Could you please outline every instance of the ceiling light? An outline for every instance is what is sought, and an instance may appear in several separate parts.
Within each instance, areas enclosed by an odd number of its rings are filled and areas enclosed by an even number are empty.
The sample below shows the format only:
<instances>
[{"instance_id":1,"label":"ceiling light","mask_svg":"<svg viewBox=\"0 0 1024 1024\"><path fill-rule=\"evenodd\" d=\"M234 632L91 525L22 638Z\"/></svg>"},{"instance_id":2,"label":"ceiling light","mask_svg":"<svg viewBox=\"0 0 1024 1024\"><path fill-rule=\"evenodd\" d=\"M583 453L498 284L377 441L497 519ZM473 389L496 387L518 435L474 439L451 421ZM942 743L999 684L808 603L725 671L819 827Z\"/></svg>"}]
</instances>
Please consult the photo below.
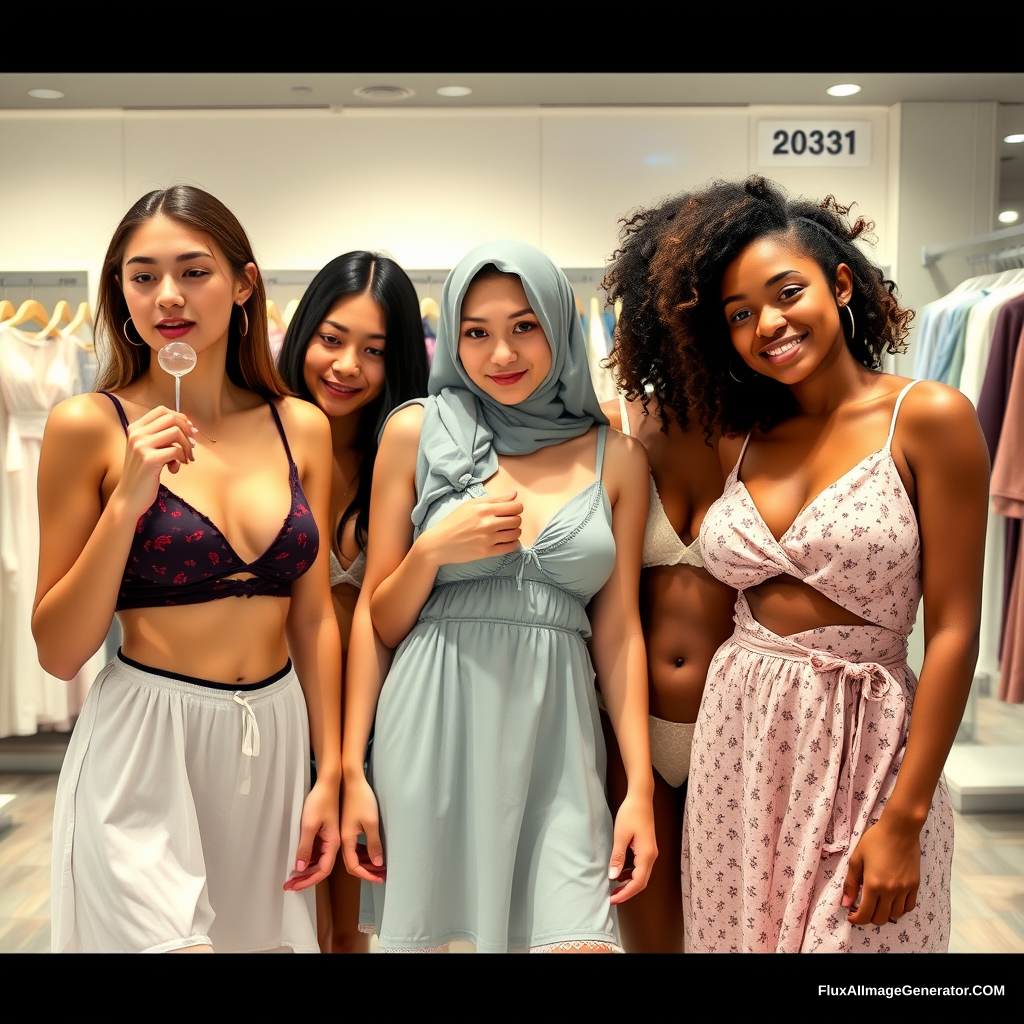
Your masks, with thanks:
<instances>
[{"instance_id":1,"label":"ceiling light","mask_svg":"<svg viewBox=\"0 0 1024 1024\"><path fill-rule=\"evenodd\" d=\"M861 91L861 86L854 84L840 84L830 87L825 90L828 95L836 97L842 97L854 95Z\"/></svg>"},{"instance_id":2,"label":"ceiling light","mask_svg":"<svg viewBox=\"0 0 1024 1024\"><path fill-rule=\"evenodd\" d=\"M473 89L463 86L454 85L437 88L436 92L438 95L446 97L462 97L470 95Z\"/></svg>"},{"instance_id":3,"label":"ceiling light","mask_svg":"<svg viewBox=\"0 0 1024 1024\"><path fill-rule=\"evenodd\" d=\"M376 85L355 89L354 94L360 98L377 101L391 101L408 99L415 95L412 89L405 87L390 85Z\"/></svg>"},{"instance_id":4,"label":"ceiling light","mask_svg":"<svg viewBox=\"0 0 1024 1024\"><path fill-rule=\"evenodd\" d=\"M29 89L27 95L36 99L53 100L60 99L65 97L65 93L59 90L42 88Z\"/></svg>"},{"instance_id":5,"label":"ceiling light","mask_svg":"<svg viewBox=\"0 0 1024 1024\"><path fill-rule=\"evenodd\" d=\"M1019 214L1017 210L1005 210L999 214L998 218L1000 222L1008 224L1014 223L1018 220Z\"/></svg>"},{"instance_id":6,"label":"ceiling light","mask_svg":"<svg viewBox=\"0 0 1024 1024\"><path fill-rule=\"evenodd\" d=\"M1024 134L1020 133L1014 133L1016 134L1011 134L1004 137L1003 141L1007 143L1014 144L1024 143Z\"/></svg>"},{"instance_id":7,"label":"ceiling light","mask_svg":"<svg viewBox=\"0 0 1024 1024\"><path fill-rule=\"evenodd\" d=\"M305 95L313 92L312 87L306 85L292 86L290 90L294 94Z\"/></svg>"}]
</instances>

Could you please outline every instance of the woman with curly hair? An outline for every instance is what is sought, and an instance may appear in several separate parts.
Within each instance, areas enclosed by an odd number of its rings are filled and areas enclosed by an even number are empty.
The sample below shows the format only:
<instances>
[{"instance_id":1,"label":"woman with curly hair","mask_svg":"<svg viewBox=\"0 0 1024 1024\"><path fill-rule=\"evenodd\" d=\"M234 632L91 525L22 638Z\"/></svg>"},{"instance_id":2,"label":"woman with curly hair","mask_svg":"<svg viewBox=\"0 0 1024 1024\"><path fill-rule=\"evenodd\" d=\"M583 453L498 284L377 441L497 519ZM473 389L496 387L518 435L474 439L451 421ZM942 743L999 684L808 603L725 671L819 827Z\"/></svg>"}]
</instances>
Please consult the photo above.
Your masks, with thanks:
<instances>
[{"instance_id":1,"label":"woman with curly hair","mask_svg":"<svg viewBox=\"0 0 1024 1024\"><path fill-rule=\"evenodd\" d=\"M727 475L724 493L703 518L701 541L707 567L720 581L738 589L734 633L714 657L697 723L682 855L683 900L690 948L705 951L943 951L949 937L952 812L941 772L965 706L977 653L988 472L987 453L973 407L959 392L937 383L909 381L880 371L881 355L901 351L910 316L896 301L895 288L854 244L871 226L828 197L823 203L789 199L771 182L755 176L742 183L717 182L696 194L652 262L661 310L690 369L686 383L691 413L730 436L719 445ZM919 682L907 664L907 640L924 597L925 653Z\"/></svg>"},{"instance_id":2,"label":"woman with curly hair","mask_svg":"<svg viewBox=\"0 0 1024 1024\"><path fill-rule=\"evenodd\" d=\"M640 606L648 655L649 729L655 784L655 823L660 855L646 889L618 910L624 947L631 952L680 952L684 946L679 870L681 828L693 730L711 658L731 632L734 593L704 569L698 534L705 512L722 493L723 475L717 451L717 433L713 445L689 414L681 360L659 318L649 268L660 237L673 225L689 197L684 193L635 214L624 223L620 246L607 269L604 286L612 300L622 301L611 359L621 390L619 399L602 406L612 425L645 445L650 463L650 501L643 546ZM609 753L608 792L613 812L625 796L626 778L607 714L601 716Z\"/></svg>"}]
</instances>

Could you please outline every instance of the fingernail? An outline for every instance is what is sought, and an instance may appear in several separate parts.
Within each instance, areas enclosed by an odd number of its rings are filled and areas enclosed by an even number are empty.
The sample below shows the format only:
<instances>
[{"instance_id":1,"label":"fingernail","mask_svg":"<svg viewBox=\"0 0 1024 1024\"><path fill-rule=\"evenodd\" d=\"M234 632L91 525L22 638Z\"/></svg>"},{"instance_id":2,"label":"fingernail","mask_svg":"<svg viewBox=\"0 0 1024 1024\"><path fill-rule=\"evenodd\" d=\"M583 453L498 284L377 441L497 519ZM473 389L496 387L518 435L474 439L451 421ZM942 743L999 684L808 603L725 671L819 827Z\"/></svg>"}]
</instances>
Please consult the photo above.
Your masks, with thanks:
<instances>
[{"instance_id":1,"label":"fingernail","mask_svg":"<svg viewBox=\"0 0 1024 1024\"><path fill-rule=\"evenodd\" d=\"M617 879L620 873L621 869L617 869L613 866L610 866L608 876L609 880L613 880Z\"/></svg>"},{"instance_id":2,"label":"fingernail","mask_svg":"<svg viewBox=\"0 0 1024 1024\"><path fill-rule=\"evenodd\" d=\"M844 894L842 898L842 907L846 908L852 905L853 901L852 898L845 894Z\"/></svg>"},{"instance_id":3,"label":"fingernail","mask_svg":"<svg viewBox=\"0 0 1024 1024\"><path fill-rule=\"evenodd\" d=\"M372 862L375 866L379 867L383 865L383 858L381 854L378 854L371 858Z\"/></svg>"},{"instance_id":4,"label":"fingernail","mask_svg":"<svg viewBox=\"0 0 1024 1024\"><path fill-rule=\"evenodd\" d=\"M304 871L307 866L307 862L302 860L297 860L296 865L296 870L300 872Z\"/></svg>"},{"instance_id":5,"label":"fingernail","mask_svg":"<svg viewBox=\"0 0 1024 1024\"><path fill-rule=\"evenodd\" d=\"M199 433L199 429L195 426L191 426L191 429L194 434L198 434Z\"/></svg>"}]
</instances>

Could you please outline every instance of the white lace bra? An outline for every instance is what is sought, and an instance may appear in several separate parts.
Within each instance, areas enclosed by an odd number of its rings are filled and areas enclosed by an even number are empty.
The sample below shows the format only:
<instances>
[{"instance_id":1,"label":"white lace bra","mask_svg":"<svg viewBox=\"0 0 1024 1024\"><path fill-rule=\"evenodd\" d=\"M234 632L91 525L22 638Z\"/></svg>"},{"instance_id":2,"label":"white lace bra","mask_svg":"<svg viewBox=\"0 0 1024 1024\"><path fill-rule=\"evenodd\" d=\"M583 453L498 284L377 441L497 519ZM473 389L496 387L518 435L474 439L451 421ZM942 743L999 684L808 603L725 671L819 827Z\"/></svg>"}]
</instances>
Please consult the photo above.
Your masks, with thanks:
<instances>
[{"instance_id":1,"label":"white lace bra","mask_svg":"<svg viewBox=\"0 0 1024 1024\"><path fill-rule=\"evenodd\" d=\"M342 567L340 562L332 549L330 553L330 584L332 588L342 582L361 590L365 572L366 559L364 552L360 551L347 570Z\"/></svg>"},{"instance_id":2,"label":"white lace bra","mask_svg":"<svg viewBox=\"0 0 1024 1024\"><path fill-rule=\"evenodd\" d=\"M682 542L667 516L652 473L650 477L650 503L643 544L642 567L669 566L684 564L699 567L704 567L704 561L698 537L689 546ZM619 397L622 433L631 435L626 402L621 392Z\"/></svg>"}]
</instances>

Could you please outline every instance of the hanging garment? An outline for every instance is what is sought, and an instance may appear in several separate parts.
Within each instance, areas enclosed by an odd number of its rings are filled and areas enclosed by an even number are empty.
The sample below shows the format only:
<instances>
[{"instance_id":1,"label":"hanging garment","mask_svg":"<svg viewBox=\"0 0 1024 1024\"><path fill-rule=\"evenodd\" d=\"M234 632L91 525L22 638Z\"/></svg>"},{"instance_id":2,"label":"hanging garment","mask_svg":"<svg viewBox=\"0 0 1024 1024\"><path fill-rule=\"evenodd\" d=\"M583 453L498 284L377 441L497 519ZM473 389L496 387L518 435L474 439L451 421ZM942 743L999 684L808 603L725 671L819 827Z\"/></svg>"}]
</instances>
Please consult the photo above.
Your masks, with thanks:
<instances>
[{"instance_id":1,"label":"hanging garment","mask_svg":"<svg viewBox=\"0 0 1024 1024\"><path fill-rule=\"evenodd\" d=\"M993 510L1000 515L1010 517L1019 522L1024 516L1024 360L1017 353L1006 403L1006 410L992 471L991 488ZM1021 595L1024 584L1021 554L1024 547L1018 546L1006 614L1006 624L1000 668L999 695L1001 699L1016 703L1024 703L1024 600Z\"/></svg>"},{"instance_id":2,"label":"hanging garment","mask_svg":"<svg viewBox=\"0 0 1024 1024\"><path fill-rule=\"evenodd\" d=\"M41 727L68 731L80 711L91 682L103 664L102 652L94 656L70 682L63 681L41 669L31 628L31 616L37 580L39 545L37 474L42 438L47 415L56 404L81 390L77 360L81 346L72 338L39 339L16 328L0 326L0 419L4 424L3 466L0 502L0 549L3 583L0 665L0 736L35 734Z\"/></svg>"}]
</instances>

